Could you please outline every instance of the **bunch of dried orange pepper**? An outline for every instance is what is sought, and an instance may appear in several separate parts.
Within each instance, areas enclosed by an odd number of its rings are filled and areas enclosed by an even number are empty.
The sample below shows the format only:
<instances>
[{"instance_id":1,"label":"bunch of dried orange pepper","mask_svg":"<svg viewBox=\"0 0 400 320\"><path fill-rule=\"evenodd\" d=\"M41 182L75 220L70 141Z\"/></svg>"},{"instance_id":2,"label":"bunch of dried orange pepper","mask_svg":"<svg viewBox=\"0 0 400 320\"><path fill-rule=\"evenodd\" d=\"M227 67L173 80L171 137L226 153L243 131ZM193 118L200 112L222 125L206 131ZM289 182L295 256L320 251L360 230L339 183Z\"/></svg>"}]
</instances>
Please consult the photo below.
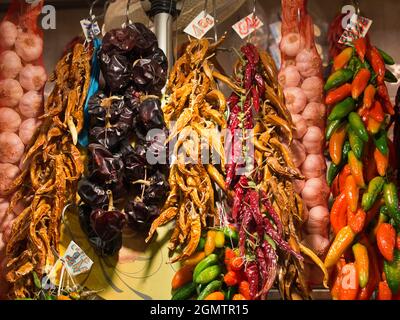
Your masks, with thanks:
<instances>
[{"instance_id":1,"label":"bunch of dried orange pepper","mask_svg":"<svg viewBox=\"0 0 400 320\"><path fill-rule=\"evenodd\" d=\"M335 236L324 263L326 267L331 269L334 276L331 285L332 298L343 300L370 299L377 290L377 299L392 299L400 296L400 214L397 188L395 182L393 166L395 162L393 143L388 137L388 130L392 122L391 118L395 113L384 81L392 82L394 76L386 68L386 64L394 64L393 59L387 54L371 45L366 38L359 38L334 58L332 72L325 84L326 102L330 107L326 136L329 146L329 155L332 162L328 171L327 181L330 185L334 200L330 213L331 226Z\"/></svg>"}]
</instances>

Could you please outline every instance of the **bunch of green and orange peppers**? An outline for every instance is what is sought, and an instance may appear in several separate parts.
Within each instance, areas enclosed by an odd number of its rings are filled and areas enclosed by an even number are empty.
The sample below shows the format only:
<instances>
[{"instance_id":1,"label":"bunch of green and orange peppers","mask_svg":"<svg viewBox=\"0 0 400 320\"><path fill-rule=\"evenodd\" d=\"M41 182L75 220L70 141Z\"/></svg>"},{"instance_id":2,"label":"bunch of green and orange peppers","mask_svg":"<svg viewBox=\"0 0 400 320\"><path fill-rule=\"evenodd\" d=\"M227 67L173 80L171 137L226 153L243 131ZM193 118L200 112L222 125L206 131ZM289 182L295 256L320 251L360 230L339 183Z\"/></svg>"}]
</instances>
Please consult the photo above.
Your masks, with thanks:
<instances>
[{"instance_id":1,"label":"bunch of green and orange peppers","mask_svg":"<svg viewBox=\"0 0 400 320\"><path fill-rule=\"evenodd\" d=\"M239 237L238 230L232 225L228 225L220 230L209 230L202 236L196 251L192 256L185 260L183 265L177 270L172 280L171 286L173 291L172 300L184 300L188 299L207 300L248 300L252 299L250 292L250 285L244 271L244 261L241 257L237 248Z\"/></svg>"},{"instance_id":2,"label":"bunch of green and orange peppers","mask_svg":"<svg viewBox=\"0 0 400 320\"><path fill-rule=\"evenodd\" d=\"M330 247L324 263L327 268L331 268L333 276L331 286L331 292L333 299L351 300L358 299L399 299L400 293L400 214L397 188L393 170L396 161L393 143L388 137L388 131L394 111L385 82L397 82L396 78L385 66L394 64L393 59L386 53L371 45L366 38L359 38L334 58L331 74L327 80L324 88L326 92L326 103L330 108L326 132L331 162L327 175L327 180L331 188L334 200L330 212L330 221L335 237Z\"/></svg>"}]
</instances>

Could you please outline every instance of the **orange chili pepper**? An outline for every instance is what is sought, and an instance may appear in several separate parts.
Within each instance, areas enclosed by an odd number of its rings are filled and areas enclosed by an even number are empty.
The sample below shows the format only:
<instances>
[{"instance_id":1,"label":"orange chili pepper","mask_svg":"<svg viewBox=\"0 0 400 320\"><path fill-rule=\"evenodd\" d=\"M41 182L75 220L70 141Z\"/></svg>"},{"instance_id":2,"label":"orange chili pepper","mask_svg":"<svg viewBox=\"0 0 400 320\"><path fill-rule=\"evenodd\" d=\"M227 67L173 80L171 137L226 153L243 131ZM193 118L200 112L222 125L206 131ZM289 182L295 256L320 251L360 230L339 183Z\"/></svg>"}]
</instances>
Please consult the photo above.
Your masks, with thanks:
<instances>
[{"instance_id":1,"label":"orange chili pepper","mask_svg":"<svg viewBox=\"0 0 400 320\"><path fill-rule=\"evenodd\" d=\"M349 263L344 266L343 267L341 271L342 278L340 290L339 295L339 300L355 300L357 297L359 289L359 279L358 275L357 270L354 263Z\"/></svg>"},{"instance_id":2,"label":"orange chili pepper","mask_svg":"<svg viewBox=\"0 0 400 320\"><path fill-rule=\"evenodd\" d=\"M184 265L186 266L181 267L175 274L172 280L171 285L172 289L175 290L192 281L193 277L193 272L194 266L188 265Z\"/></svg>"},{"instance_id":3,"label":"orange chili pepper","mask_svg":"<svg viewBox=\"0 0 400 320\"><path fill-rule=\"evenodd\" d=\"M366 214L364 210L360 208L359 208L356 213L354 213L350 210L347 211L347 216L348 224L353 231L355 233L359 233L363 230L365 223L366 218Z\"/></svg>"},{"instance_id":4,"label":"orange chili pepper","mask_svg":"<svg viewBox=\"0 0 400 320\"><path fill-rule=\"evenodd\" d=\"M250 291L249 282L245 281L241 281L243 282L240 282L238 292L247 300L251 300L251 299Z\"/></svg>"},{"instance_id":5,"label":"orange chili pepper","mask_svg":"<svg viewBox=\"0 0 400 320\"><path fill-rule=\"evenodd\" d=\"M233 271L228 271L224 276L224 282L225 282L227 286L234 286L238 284L238 275Z\"/></svg>"},{"instance_id":6,"label":"orange chili pepper","mask_svg":"<svg viewBox=\"0 0 400 320\"><path fill-rule=\"evenodd\" d=\"M195 266L202 260L206 257L205 253L203 252L197 252L193 254L187 259L183 261L185 265Z\"/></svg>"},{"instance_id":7,"label":"orange chili pepper","mask_svg":"<svg viewBox=\"0 0 400 320\"><path fill-rule=\"evenodd\" d=\"M386 281L386 280L384 281L380 281L378 287L378 292L377 299L380 300L391 300L392 298L392 293Z\"/></svg>"},{"instance_id":8,"label":"orange chili pepper","mask_svg":"<svg viewBox=\"0 0 400 320\"><path fill-rule=\"evenodd\" d=\"M241 294L235 294L232 299L233 300L249 300L247 299Z\"/></svg>"},{"instance_id":9,"label":"orange chili pepper","mask_svg":"<svg viewBox=\"0 0 400 320\"><path fill-rule=\"evenodd\" d=\"M339 295L341 282L341 273L342 267L346 264L344 259L342 257L336 264L336 277L331 289L331 295L333 300L337 300L339 299Z\"/></svg>"},{"instance_id":10,"label":"orange chili pepper","mask_svg":"<svg viewBox=\"0 0 400 320\"><path fill-rule=\"evenodd\" d=\"M350 167L347 163L343 168L341 172L339 174L339 190L340 192L344 192L344 189L346 178L351 174Z\"/></svg>"},{"instance_id":11,"label":"orange chili pepper","mask_svg":"<svg viewBox=\"0 0 400 320\"><path fill-rule=\"evenodd\" d=\"M364 62L365 57L367 49L367 42L365 37L361 38L359 38L353 41L353 44L358 55L361 61Z\"/></svg>"},{"instance_id":12,"label":"orange chili pepper","mask_svg":"<svg viewBox=\"0 0 400 320\"><path fill-rule=\"evenodd\" d=\"M369 84L364 91L363 104L364 107L367 108L371 108L372 104L373 106L376 90L376 89L373 84Z\"/></svg>"},{"instance_id":13,"label":"orange chili pepper","mask_svg":"<svg viewBox=\"0 0 400 320\"><path fill-rule=\"evenodd\" d=\"M208 295L204 300L224 300L225 298L224 294L222 292L218 291L217 291L215 292L214 292Z\"/></svg>"},{"instance_id":14,"label":"orange chili pepper","mask_svg":"<svg viewBox=\"0 0 400 320\"><path fill-rule=\"evenodd\" d=\"M377 48L373 46L370 46L367 51L366 54L369 61L372 67L372 68L377 75L377 80L378 84L383 84L385 75L386 67L383 59Z\"/></svg>"},{"instance_id":15,"label":"orange chili pepper","mask_svg":"<svg viewBox=\"0 0 400 320\"><path fill-rule=\"evenodd\" d=\"M207 257L209 255L215 250L215 241L216 231L212 230L211 230L207 232L207 235L204 250L204 251Z\"/></svg>"},{"instance_id":16,"label":"orange chili pepper","mask_svg":"<svg viewBox=\"0 0 400 320\"><path fill-rule=\"evenodd\" d=\"M377 90L377 94L383 99L385 112L391 115L394 115L394 108L392 103L391 102L387 87L386 86L386 85L382 83L383 84L378 85Z\"/></svg>"},{"instance_id":17,"label":"orange chili pepper","mask_svg":"<svg viewBox=\"0 0 400 320\"><path fill-rule=\"evenodd\" d=\"M368 116L381 123L384 120L385 116L381 103L379 101L375 101L369 111Z\"/></svg>"},{"instance_id":18,"label":"orange chili pepper","mask_svg":"<svg viewBox=\"0 0 400 320\"><path fill-rule=\"evenodd\" d=\"M336 198L332 206L330 214L330 220L332 228L335 234L337 234L343 227L347 225L347 198L345 193L343 192Z\"/></svg>"},{"instance_id":19,"label":"orange chili pepper","mask_svg":"<svg viewBox=\"0 0 400 320\"><path fill-rule=\"evenodd\" d=\"M329 91L326 96L325 103L328 105L333 105L345 99L346 98L351 96L352 85L349 83L347 83L335 89Z\"/></svg>"},{"instance_id":20,"label":"orange chili pepper","mask_svg":"<svg viewBox=\"0 0 400 320\"><path fill-rule=\"evenodd\" d=\"M353 54L353 48L349 47L346 48L334 58L333 65L333 71L336 71L343 68L350 60Z\"/></svg>"},{"instance_id":21,"label":"orange chili pepper","mask_svg":"<svg viewBox=\"0 0 400 320\"><path fill-rule=\"evenodd\" d=\"M377 172L378 172L380 176L385 176L388 168L389 162L389 155L386 155L386 156L380 152L378 148L375 148L374 153L374 159L376 164Z\"/></svg>"},{"instance_id":22,"label":"orange chili pepper","mask_svg":"<svg viewBox=\"0 0 400 320\"><path fill-rule=\"evenodd\" d=\"M343 146L346 136L347 132L346 130L346 126L343 125L340 127L333 133L329 142L329 151L331 159L334 164L339 165L341 161L342 155Z\"/></svg>"},{"instance_id":23,"label":"orange chili pepper","mask_svg":"<svg viewBox=\"0 0 400 320\"><path fill-rule=\"evenodd\" d=\"M355 263L357 271L359 278L359 283L361 288L365 288L367 284L369 279L369 260L367 248L363 245L359 243L356 243L352 248L355 260Z\"/></svg>"},{"instance_id":24,"label":"orange chili pepper","mask_svg":"<svg viewBox=\"0 0 400 320\"><path fill-rule=\"evenodd\" d=\"M371 76L371 72L366 68L363 68L358 71L352 83L352 99L357 100L360 95L361 95L368 84Z\"/></svg>"},{"instance_id":25,"label":"orange chili pepper","mask_svg":"<svg viewBox=\"0 0 400 320\"><path fill-rule=\"evenodd\" d=\"M367 130L371 135L374 135L379 132L380 128L382 124L382 123L377 121L371 117L368 117Z\"/></svg>"},{"instance_id":26,"label":"orange chili pepper","mask_svg":"<svg viewBox=\"0 0 400 320\"><path fill-rule=\"evenodd\" d=\"M236 271L238 271L242 269L244 265L244 261L243 261L242 257L238 256L233 258L232 258L230 262L231 270Z\"/></svg>"},{"instance_id":27,"label":"orange chili pepper","mask_svg":"<svg viewBox=\"0 0 400 320\"><path fill-rule=\"evenodd\" d=\"M345 183L344 192L346 195L346 200L349 207L352 212L356 212L358 206L359 194L359 189L353 176L350 174L346 179Z\"/></svg>"},{"instance_id":28,"label":"orange chili pepper","mask_svg":"<svg viewBox=\"0 0 400 320\"><path fill-rule=\"evenodd\" d=\"M377 230L376 237L378 248L380 252L385 259L390 262L393 261L394 255L394 249L396 242L396 232L392 225L388 223L383 223L379 225Z\"/></svg>"},{"instance_id":29,"label":"orange chili pepper","mask_svg":"<svg viewBox=\"0 0 400 320\"><path fill-rule=\"evenodd\" d=\"M230 248L226 248L225 251L224 262L227 269L229 272L231 269L231 259L232 259L237 256L236 255L235 251Z\"/></svg>"},{"instance_id":30,"label":"orange chili pepper","mask_svg":"<svg viewBox=\"0 0 400 320\"><path fill-rule=\"evenodd\" d=\"M365 183L363 175L363 165L361 161L357 159L353 152L354 151L349 151L348 156L348 161L350 168L351 173L359 187L363 188L365 187Z\"/></svg>"}]
</instances>

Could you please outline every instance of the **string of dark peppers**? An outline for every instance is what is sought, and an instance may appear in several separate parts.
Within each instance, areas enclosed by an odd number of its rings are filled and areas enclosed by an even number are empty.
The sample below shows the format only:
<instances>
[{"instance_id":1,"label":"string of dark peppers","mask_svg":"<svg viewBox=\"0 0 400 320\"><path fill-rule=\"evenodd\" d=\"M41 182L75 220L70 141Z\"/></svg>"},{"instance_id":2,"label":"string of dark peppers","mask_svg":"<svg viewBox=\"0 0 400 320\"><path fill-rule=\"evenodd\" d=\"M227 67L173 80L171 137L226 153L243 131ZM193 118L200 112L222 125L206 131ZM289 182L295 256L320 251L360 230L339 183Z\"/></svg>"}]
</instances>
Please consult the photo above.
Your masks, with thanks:
<instances>
[{"instance_id":1,"label":"string of dark peppers","mask_svg":"<svg viewBox=\"0 0 400 320\"><path fill-rule=\"evenodd\" d=\"M158 48L157 40L153 32L140 23L135 23L123 28L111 30L104 37L99 55L100 67L107 86L99 91L90 99L88 109L90 122L87 171L84 178L79 183L78 192L82 203L79 208L79 215L82 228L87 235L91 244L99 255L113 255L122 247L122 230L126 224L135 231L147 233L153 221L160 213L160 207L164 202L169 189L166 177L168 170L167 165L149 165L146 156L149 150L154 153L163 152L164 145L159 136L149 138L147 135L150 130L157 129L167 134L160 103L161 90L165 84L167 73L167 60L162 50Z\"/></svg>"}]
</instances>

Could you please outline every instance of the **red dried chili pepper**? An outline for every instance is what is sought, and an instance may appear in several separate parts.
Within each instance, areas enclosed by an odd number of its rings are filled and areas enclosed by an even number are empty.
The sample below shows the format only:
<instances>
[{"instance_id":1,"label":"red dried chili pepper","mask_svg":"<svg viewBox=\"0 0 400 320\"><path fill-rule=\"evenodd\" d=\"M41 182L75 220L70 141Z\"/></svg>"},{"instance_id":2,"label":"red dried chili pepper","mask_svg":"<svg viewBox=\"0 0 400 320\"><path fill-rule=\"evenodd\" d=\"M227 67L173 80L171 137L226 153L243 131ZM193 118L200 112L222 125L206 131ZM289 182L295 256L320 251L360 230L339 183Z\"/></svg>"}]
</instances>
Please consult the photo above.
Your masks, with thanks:
<instances>
[{"instance_id":1,"label":"red dried chili pepper","mask_svg":"<svg viewBox=\"0 0 400 320\"><path fill-rule=\"evenodd\" d=\"M377 75L377 81L379 85L384 84L384 80L386 69L386 67L383 59L377 48L373 46L372 46L368 48L367 53L367 58L369 61L374 71Z\"/></svg>"},{"instance_id":2,"label":"red dried chili pepper","mask_svg":"<svg viewBox=\"0 0 400 320\"><path fill-rule=\"evenodd\" d=\"M245 273L247 277L249 284L249 291L251 299L255 299L256 295L257 296L259 284L259 270L256 262L253 261L249 263L248 264L245 269Z\"/></svg>"},{"instance_id":3,"label":"red dried chili pepper","mask_svg":"<svg viewBox=\"0 0 400 320\"><path fill-rule=\"evenodd\" d=\"M254 108L256 112L259 112L260 108L260 98L259 93L256 86L253 86L251 89L252 96L252 100Z\"/></svg>"}]
</instances>

